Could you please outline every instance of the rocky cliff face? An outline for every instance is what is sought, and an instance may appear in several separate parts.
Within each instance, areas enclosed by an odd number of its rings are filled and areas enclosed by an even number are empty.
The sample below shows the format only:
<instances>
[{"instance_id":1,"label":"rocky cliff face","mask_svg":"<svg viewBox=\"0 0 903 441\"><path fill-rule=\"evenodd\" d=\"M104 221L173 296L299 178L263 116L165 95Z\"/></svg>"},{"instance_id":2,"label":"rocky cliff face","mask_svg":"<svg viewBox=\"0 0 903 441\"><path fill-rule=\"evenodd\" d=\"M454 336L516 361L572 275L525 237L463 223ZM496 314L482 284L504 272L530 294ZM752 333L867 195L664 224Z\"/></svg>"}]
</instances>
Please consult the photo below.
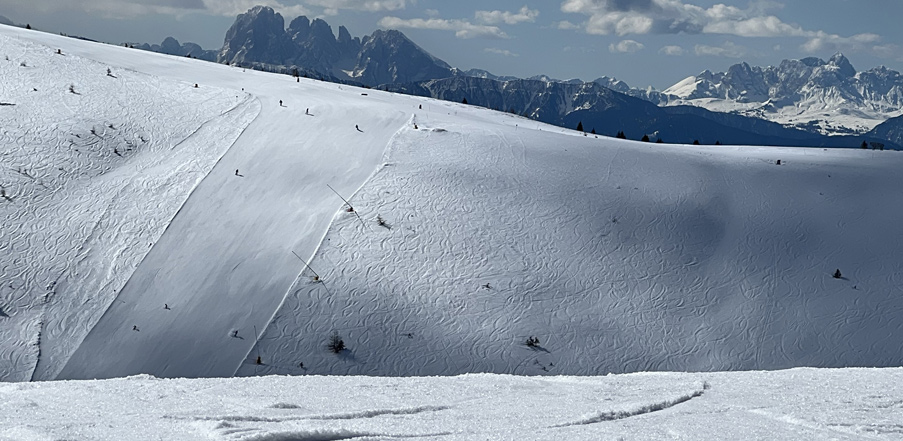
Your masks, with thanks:
<instances>
[{"instance_id":1,"label":"rocky cliff face","mask_svg":"<svg viewBox=\"0 0 903 441\"><path fill-rule=\"evenodd\" d=\"M233 64L267 64L277 66L300 67L340 79L354 81L373 86L384 83L418 81L453 76L452 69L444 62L434 57L412 42L400 31L377 31L363 39L352 37L345 27L339 27L337 37L329 25L321 19L310 20L306 17L294 18L286 30L283 17L270 7L258 6L239 16L226 35L224 45L218 56L218 61Z\"/></svg>"}]
</instances>

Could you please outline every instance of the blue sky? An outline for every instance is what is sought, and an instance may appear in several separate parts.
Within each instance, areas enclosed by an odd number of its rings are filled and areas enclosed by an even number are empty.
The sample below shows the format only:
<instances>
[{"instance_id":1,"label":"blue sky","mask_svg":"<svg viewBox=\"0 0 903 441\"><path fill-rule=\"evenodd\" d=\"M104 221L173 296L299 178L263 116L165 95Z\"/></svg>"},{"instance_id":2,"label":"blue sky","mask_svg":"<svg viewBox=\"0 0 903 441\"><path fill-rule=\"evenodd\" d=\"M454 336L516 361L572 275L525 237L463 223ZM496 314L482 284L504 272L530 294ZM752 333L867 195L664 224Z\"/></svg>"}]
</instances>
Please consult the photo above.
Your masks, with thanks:
<instances>
[{"instance_id":1,"label":"blue sky","mask_svg":"<svg viewBox=\"0 0 903 441\"><path fill-rule=\"evenodd\" d=\"M499 75L529 76L543 74L562 79L577 78L589 80L605 75L621 79L636 87L652 86L661 89L703 70L722 71L741 60L756 65L775 65L783 59L814 56L826 59L838 51L845 53L859 71L882 65L903 71L903 28L899 25L903 4L898 0L796 0L792 1L626 0L523 0L519 1L355 0L0 0L0 15L34 27L116 43L128 41L158 43L167 35L213 48L221 48L223 36L237 14L259 3L271 6L286 17L286 22L299 15L324 18L335 29L344 24L354 36L366 35L379 28L397 28L434 55L461 69L482 68Z\"/></svg>"}]
</instances>

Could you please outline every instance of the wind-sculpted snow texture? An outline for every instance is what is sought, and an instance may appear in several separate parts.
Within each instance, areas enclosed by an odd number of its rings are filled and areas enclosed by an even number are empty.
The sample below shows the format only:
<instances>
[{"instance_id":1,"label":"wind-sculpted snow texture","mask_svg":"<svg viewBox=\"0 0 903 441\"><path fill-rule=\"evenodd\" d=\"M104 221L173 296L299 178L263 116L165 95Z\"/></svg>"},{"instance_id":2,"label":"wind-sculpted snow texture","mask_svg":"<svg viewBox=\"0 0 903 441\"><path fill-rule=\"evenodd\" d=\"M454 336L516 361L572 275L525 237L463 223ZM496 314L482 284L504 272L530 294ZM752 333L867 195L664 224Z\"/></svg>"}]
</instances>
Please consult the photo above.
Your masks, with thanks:
<instances>
[{"instance_id":1,"label":"wind-sculpted snow texture","mask_svg":"<svg viewBox=\"0 0 903 441\"><path fill-rule=\"evenodd\" d=\"M190 192L253 117L253 104L245 95L214 88L195 89L188 83L178 83L113 67L43 46L0 34L0 99L6 104L0 108L0 223L0 380L29 380L38 365L39 376L53 376L59 362L74 350L114 298Z\"/></svg>"},{"instance_id":2,"label":"wind-sculpted snow texture","mask_svg":"<svg viewBox=\"0 0 903 441\"><path fill-rule=\"evenodd\" d=\"M470 114L436 124L426 120L398 135L383 169L350 200L357 213L340 212L311 264L320 281L307 272L289 292L285 302L238 374L314 374L433 375L478 372L585 375L650 370L713 370L772 369L796 366L899 366L903 361L899 338L903 330L903 274L898 264L903 232L893 227L901 212L895 201L903 180L897 172L903 159L898 153L775 148L666 146L541 132L481 121ZM324 347L335 331L348 349L334 355ZM539 345L525 345L531 335L539 339ZM839 267L844 278L831 278Z\"/></svg>"},{"instance_id":3,"label":"wind-sculpted snow texture","mask_svg":"<svg viewBox=\"0 0 903 441\"><path fill-rule=\"evenodd\" d=\"M903 406L903 369L796 369L786 371L685 374L681 373L643 373L597 377L522 377L473 373L457 377L392 378L323 376L164 380L144 375L112 380L0 384L0 440L215 440L230 441L420 440L548 440L691 439L695 440L764 439L900 440L903 430L899 416Z\"/></svg>"}]
</instances>

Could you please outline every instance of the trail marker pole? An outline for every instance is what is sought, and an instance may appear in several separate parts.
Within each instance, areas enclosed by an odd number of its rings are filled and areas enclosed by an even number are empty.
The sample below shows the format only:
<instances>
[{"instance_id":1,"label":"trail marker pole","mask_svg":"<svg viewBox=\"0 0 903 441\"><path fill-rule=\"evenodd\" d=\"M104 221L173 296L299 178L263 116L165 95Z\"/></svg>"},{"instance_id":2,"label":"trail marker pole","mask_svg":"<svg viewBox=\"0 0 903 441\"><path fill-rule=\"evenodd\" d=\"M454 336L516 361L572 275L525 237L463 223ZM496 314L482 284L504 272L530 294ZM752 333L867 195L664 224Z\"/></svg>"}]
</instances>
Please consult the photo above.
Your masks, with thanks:
<instances>
[{"instance_id":1,"label":"trail marker pole","mask_svg":"<svg viewBox=\"0 0 903 441\"><path fill-rule=\"evenodd\" d=\"M366 224L355 209L354 208L347 199L346 199L333 188L328 184L326 184L329 189L331 190L345 202L354 213L360 221L365 228L367 228Z\"/></svg>"}]
</instances>

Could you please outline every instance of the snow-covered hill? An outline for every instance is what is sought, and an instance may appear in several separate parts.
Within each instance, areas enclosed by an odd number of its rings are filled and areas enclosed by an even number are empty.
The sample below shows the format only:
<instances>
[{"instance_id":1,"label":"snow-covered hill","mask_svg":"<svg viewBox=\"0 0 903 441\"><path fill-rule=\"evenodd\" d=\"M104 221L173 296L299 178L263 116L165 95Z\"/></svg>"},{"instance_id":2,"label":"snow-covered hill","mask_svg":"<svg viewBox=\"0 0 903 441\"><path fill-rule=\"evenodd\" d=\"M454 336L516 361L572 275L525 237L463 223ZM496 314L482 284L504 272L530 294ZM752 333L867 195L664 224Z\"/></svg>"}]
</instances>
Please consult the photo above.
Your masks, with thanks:
<instances>
[{"instance_id":1,"label":"snow-covered hill","mask_svg":"<svg viewBox=\"0 0 903 441\"><path fill-rule=\"evenodd\" d=\"M698 440L763 439L899 440L903 431L899 415L903 409L903 369L854 369L832 370L796 369L787 371L688 374L647 373L598 377L518 377L481 374L452 377L391 378L318 376L227 379L168 380L142 376L114 380L0 384L0 440L30 441L66 439L92 440L232 440L255 441L346 440L556 440L689 439Z\"/></svg>"},{"instance_id":2,"label":"snow-covered hill","mask_svg":"<svg viewBox=\"0 0 903 441\"><path fill-rule=\"evenodd\" d=\"M761 118L787 125L829 135L864 133L886 120L903 114L903 79L898 72L883 67L857 72L847 58L838 53L826 61L816 58L807 58L799 60L784 60L779 66L759 67L742 63L732 66L727 72L715 73L708 71L687 78L664 91L665 95L677 97L669 101L668 105L696 105L718 112L732 112Z\"/></svg>"},{"instance_id":3,"label":"snow-covered hill","mask_svg":"<svg viewBox=\"0 0 903 441\"><path fill-rule=\"evenodd\" d=\"M483 372L530 374L596 374L650 370L768 369L801 366L901 366L902 301L899 256L903 234L898 228L901 154L894 152L784 148L667 146L590 136L484 108L257 72L2 26L4 103L3 114L3 201L0 373L2 380L101 378L139 374L194 377L289 373L402 375ZM333 335L348 348L335 355L325 347ZM356 210L345 211L344 197Z\"/></svg>"}]
</instances>

